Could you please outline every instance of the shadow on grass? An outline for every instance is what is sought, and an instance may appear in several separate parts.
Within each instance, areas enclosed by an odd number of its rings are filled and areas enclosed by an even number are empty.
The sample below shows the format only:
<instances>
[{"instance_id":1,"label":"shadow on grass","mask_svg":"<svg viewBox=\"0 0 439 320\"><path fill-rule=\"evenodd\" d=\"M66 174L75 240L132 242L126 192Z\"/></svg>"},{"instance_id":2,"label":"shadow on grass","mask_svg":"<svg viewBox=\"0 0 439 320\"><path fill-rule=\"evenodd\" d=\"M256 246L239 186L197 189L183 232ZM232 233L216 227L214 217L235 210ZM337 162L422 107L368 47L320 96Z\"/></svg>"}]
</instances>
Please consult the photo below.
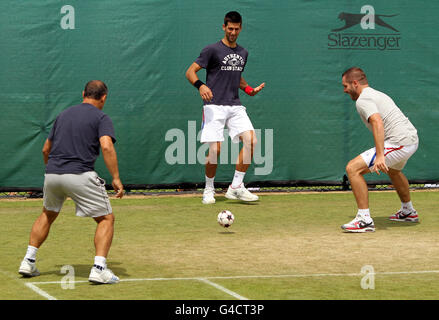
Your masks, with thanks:
<instances>
[{"instance_id":1,"label":"shadow on grass","mask_svg":"<svg viewBox=\"0 0 439 320\"><path fill-rule=\"evenodd\" d=\"M232 235L236 233L232 231L223 231L222 232L218 232L219 234L228 235Z\"/></svg>"},{"instance_id":2,"label":"shadow on grass","mask_svg":"<svg viewBox=\"0 0 439 320\"><path fill-rule=\"evenodd\" d=\"M90 264L74 264L70 265L74 269L75 277L88 279L92 265ZM131 276L126 273L126 269L121 267L122 263L109 261L107 265L109 269L111 269L116 276L122 277L126 277ZM54 270L48 271L44 271L40 272L40 275L58 275L63 278L67 273L61 273L61 268L65 265L56 265Z\"/></svg>"},{"instance_id":3,"label":"shadow on grass","mask_svg":"<svg viewBox=\"0 0 439 320\"><path fill-rule=\"evenodd\" d=\"M387 217L376 217L374 218L373 218L376 229L384 230L390 228L409 228L419 226L420 223L396 221L392 221Z\"/></svg>"},{"instance_id":4,"label":"shadow on grass","mask_svg":"<svg viewBox=\"0 0 439 320\"><path fill-rule=\"evenodd\" d=\"M254 201L248 202L240 200L236 200L228 199L224 197L217 197L216 199L216 203L223 203L227 202L228 204L245 205L258 205L259 203L259 201Z\"/></svg>"},{"instance_id":5,"label":"shadow on grass","mask_svg":"<svg viewBox=\"0 0 439 320\"><path fill-rule=\"evenodd\" d=\"M377 231L385 230L395 228L412 228L420 225L420 223L407 222L397 221L392 221L387 217L372 217L373 219L376 230ZM346 234L356 234L358 233L344 232ZM353 217L347 217L346 220L347 221ZM374 232L367 232L364 234L369 234Z\"/></svg>"}]
</instances>

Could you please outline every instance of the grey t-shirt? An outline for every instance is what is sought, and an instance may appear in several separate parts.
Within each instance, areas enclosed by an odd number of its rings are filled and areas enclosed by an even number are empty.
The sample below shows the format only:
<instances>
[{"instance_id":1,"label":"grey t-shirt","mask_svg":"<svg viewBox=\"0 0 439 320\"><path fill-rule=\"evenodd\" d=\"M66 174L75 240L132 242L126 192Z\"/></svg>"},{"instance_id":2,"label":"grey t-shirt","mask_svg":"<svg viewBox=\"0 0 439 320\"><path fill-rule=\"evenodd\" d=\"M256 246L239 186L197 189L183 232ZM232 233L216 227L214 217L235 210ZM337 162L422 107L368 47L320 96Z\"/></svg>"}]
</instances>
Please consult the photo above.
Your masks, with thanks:
<instances>
[{"instance_id":1,"label":"grey t-shirt","mask_svg":"<svg viewBox=\"0 0 439 320\"><path fill-rule=\"evenodd\" d=\"M52 142L52 146L46 168L46 173L63 174L76 174L90 171L94 171L94 165L96 160L99 155L100 145L99 137L106 136L110 136L114 142L116 141L112 121L107 115L96 107L90 104L83 103L69 108L59 114L49 134L48 139Z\"/></svg>"},{"instance_id":2,"label":"grey t-shirt","mask_svg":"<svg viewBox=\"0 0 439 320\"><path fill-rule=\"evenodd\" d=\"M371 115L375 113L379 113L383 121L384 131L384 139L388 142L397 145L410 145L418 143L418 139L417 130L409 120L402 112L390 97L383 93L370 87L365 87L356 102L356 108L362 120L370 131L372 128L368 120Z\"/></svg>"},{"instance_id":3,"label":"grey t-shirt","mask_svg":"<svg viewBox=\"0 0 439 320\"><path fill-rule=\"evenodd\" d=\"M220 39L220 41L204 47L199 56L195 61L199 65L206 70L206 84L211 90L213 94L213 99L209 102L205 102L205 104L224 105L241 105L239 97L239 89L241 76L247 61L248 51L242 47L238 45L234 48L227 47Z\"/></svg>"}]
</instances>

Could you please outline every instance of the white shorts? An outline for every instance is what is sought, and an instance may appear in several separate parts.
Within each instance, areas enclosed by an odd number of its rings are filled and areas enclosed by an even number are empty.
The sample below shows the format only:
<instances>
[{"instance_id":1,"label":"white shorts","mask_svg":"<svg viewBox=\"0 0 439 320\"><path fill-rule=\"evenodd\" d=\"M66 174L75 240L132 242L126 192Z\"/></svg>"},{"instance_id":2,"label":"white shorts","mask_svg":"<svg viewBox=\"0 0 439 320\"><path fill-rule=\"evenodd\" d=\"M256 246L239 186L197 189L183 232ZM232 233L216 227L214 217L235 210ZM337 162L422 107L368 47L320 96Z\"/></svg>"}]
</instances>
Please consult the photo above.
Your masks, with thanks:
<instances>
[{"instance_id":1,"label":"white shorts","mask_svg":"<svg viewBox=\"0 0 439 320\"><path fill-rule=\"evenodd\" d=\"M404 167L407 161L416 151L418 147L418 144L409 145L405 146L401 146L395 145L385 142L384 146L385 164L390 168L401 171ZM361 156L371 171L375 163L376 155L376 151L375 147L362 153Z\"/></svg>"},{"instance_id":2,"label":"white shorts","mask_svg":"<svg viewBox=\"0 0 439 320\"><path fill-rule=\"evenodd\" d=\"M246 108L243 106L210 105L204 105L203 110L203 116L201 137L200 139L201 143L212 142L220 142L224 141L224 127L227 126L229 135L234 143L238 143L240 134L246 131L254 131L253 126L246 112Z\"/></svg>"},{"instance_id":3,"label":"white shorts","mask_svg":"<svg viewBox=\"0 0 439 320\"><path fill-rule=\"evenodd\" d=\"M73 200L76 206L76 215L83 217L97 217L113 213L110 203L108 195L105 188L105 181L93 171L78 174L45 174L43 194L43 205L48 211L60 212L66 198L69 197Z\"/></svg>"}]
</instances>

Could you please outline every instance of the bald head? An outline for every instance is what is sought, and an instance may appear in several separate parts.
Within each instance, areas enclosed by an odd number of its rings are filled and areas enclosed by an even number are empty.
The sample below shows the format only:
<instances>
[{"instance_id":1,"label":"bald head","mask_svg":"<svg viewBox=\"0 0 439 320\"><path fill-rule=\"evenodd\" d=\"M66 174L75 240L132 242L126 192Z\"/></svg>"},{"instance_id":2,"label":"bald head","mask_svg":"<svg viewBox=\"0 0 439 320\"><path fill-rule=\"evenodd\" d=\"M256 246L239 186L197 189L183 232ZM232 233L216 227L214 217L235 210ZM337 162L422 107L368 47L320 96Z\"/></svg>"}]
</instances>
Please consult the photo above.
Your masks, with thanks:
<instances>
[{"instance_id":1,"label":"bald head","mask_svg":"<svg viewBox=\"0 0 439 320\"><path fill-rule=\"evenodd\" d=\"M84 98L94 99L95 100L99 100L105 95L107 95L108 91L108 89L105 83L99 80L92 80L87 83L84 90Z\"/></svg>"},{"instance_id":2,"label":"bald head","mask_svg":"<svg viewBox=\"0 0 439 320\"><path fill-rule=\"evenodd\" d=\"M102 110L107 98L107 94L108 90L107 87L104 82L103 82L99 80L92 80L87 83L83 92L83 103L87 103L93 105L98 108Z\"/></svg>"}]
</instances>

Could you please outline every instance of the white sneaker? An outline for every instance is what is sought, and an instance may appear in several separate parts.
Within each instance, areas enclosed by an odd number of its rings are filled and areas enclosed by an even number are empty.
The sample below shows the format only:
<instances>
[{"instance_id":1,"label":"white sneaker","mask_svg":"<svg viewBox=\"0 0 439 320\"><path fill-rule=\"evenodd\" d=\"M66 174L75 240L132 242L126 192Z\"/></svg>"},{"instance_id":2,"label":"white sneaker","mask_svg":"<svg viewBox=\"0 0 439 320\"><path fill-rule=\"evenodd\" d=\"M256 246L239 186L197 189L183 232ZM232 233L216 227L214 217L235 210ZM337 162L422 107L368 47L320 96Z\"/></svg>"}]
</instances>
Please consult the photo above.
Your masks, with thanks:
<instances>
[{"instance_id":1,"label":"white sneaker","mask_svg":"<svg viewBox=\"0 0 439 320\"><path fill-rule=\"evenodd\" d=\"M408 213L404 213L401 209L397 212L388 218L392 221L396 221L413 222L419 222L419 218L416 210L412 211Z\"/></svg>"},{"instance_id":2,"label":"white sneaker","mask_svg":"<svg viewBox=\"0 0 439 320\"><path fill-rule=\"evenodd\" d=\"M33 263L29 261L29 260L25 258L21 263L18 273L25 277L33 277L38 276L41 274L40 273L36 267L36 263L35 262Z\"/></svg>"},{"instance_id":3,"label":"white sneaker","mask_svg":"<svg viewBox=\"0 0 439 320\"><path fill-rule=\"evenodd\" d=\"M211 187L207 187L204 189L202 203L205 204L214 204L216 201L214 197L215 193L215 189Z\"/></svg>"},{"instance_id":4,"label":"white sneaker","mask_svg":"<svg viewBox=\"0 0 439 320\"><path fill-rule=\"evenodd\" d=\"M99 269L94 266L93 266L90 273L89 277L89 281L94 283L101 284L114 284L119 282L119 279L110 269L106 268L102 270Z\"/></svg>"},{"instance_id":5,"label":"white sneaker","mask_svg":"<svg viewBox=\"0 0 439 320\"><path fill-rule=\"evenodd\" d=\"M240 200L249 202L253 201L257 201L259 198L258 196L251 193L245 188L243 183L241 183L241 184L238 188L234 188L230 185L225 195L226 198L234 200Z\"/></svg>"},{"instance_id":6,"label":"white sneaker","mask_svg":"<svg viewBox=\"0 0 439 320\"><path fill-rule=\"evenodd\" d=\"M365 232L373 232L375 231L375 227L372 219L368 222L367 222L358 215L352 220L352 221L348 223L341 226L342 229L346 232L362 233Z\"/></svg>"}]
</instances>

